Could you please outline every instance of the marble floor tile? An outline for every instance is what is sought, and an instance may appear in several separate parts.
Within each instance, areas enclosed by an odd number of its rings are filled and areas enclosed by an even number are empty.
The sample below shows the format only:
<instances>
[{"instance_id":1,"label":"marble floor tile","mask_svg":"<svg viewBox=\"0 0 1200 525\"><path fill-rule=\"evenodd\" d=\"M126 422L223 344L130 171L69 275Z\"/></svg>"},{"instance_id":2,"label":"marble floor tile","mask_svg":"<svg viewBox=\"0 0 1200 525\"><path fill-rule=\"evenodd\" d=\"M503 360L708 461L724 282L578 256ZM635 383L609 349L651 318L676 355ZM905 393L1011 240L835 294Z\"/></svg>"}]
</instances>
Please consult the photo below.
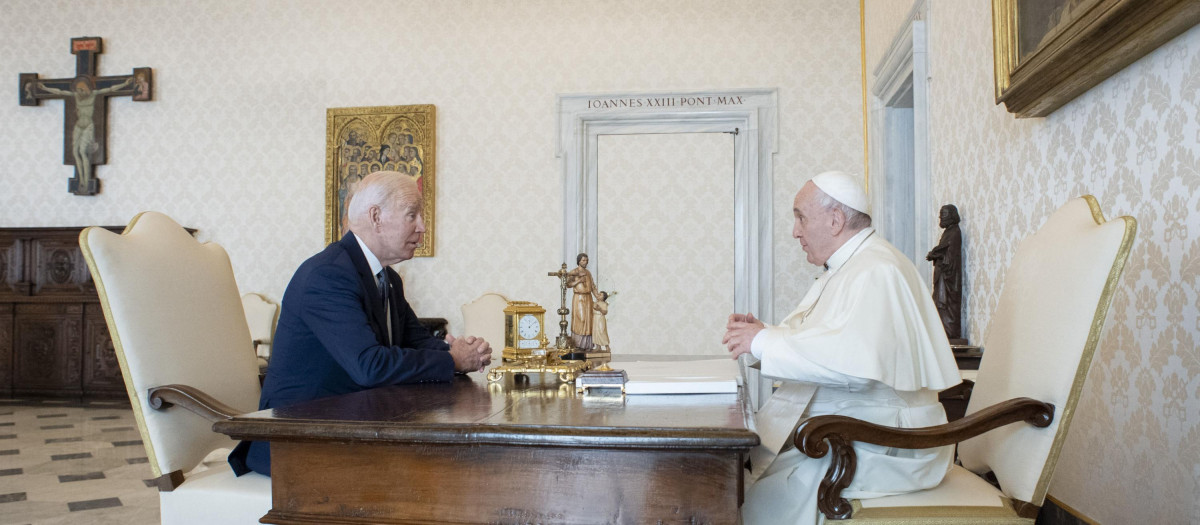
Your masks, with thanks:
<instances>
[{"instance_id":1,"label":"marble floor tile","mask_svg":"<svg viewBox=\"0 0 1200 525\"><path fill-rule=\"evenodd\" d=\"M43 524L94 524L149 525L159 523L158 491L144 481L154 477L131 410L125 402L91 402L0 399L0 525Z\"/></svg>"}]
</instances>

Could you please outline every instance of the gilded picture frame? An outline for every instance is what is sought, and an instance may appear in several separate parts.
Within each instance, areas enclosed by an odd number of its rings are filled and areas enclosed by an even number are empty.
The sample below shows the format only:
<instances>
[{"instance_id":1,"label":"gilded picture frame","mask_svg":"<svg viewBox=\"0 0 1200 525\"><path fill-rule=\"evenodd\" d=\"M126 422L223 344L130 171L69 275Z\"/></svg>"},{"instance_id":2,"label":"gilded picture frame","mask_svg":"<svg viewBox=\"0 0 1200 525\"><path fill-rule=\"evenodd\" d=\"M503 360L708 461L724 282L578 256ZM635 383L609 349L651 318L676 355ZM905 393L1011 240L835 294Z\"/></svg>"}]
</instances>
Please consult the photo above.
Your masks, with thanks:
<instances>
[{"instance_id":1,"label":"gilded picture frame","mask_svg":"<svg viewBox=\"0 0 1200 525\"><path fill-rule=\"evenodd\" d=\"M436 148L436 110L434 104L418 105L344 108L327 108L325 239L327 244L341 238L344 233L344 207L357 182L371 172L384 170L405 172L417 179L422 195L424 220L426 231L415 253L415 257L433 257L435 244Z\"/></svg>"},{"instance_id":2,"label":"gilded picture frame","mask_svg":"<svg viewBox=\"0 0 1200 525\"><path fill-rule=\"evenodd\" d=\"M1193 0L992 0L996 102L1018 117L1044 117L1084 92L1200 21L1200 3Z\"/></svg>"}]
</instances>

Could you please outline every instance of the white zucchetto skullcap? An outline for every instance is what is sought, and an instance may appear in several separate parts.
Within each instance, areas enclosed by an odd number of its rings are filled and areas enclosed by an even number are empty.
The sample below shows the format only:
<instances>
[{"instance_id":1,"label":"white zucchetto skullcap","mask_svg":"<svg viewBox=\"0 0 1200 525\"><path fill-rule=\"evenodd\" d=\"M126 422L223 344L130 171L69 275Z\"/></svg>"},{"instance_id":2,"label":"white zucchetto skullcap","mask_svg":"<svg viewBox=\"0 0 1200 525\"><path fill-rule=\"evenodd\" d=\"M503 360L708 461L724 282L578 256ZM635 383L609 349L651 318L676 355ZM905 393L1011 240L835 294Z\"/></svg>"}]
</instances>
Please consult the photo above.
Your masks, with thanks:
<instances>
[{"instance_id":1,"label":"white zucchetto skullcap","mask_svg":"<svg viewBox=\"0 0 1200 525\"><path fill-rule=\"evenodd\" d=\"M858 179L852 175L839 171L829 171L814 176L811 180L816 187L837 201L859 212L868 213L869 201Z\"/></svg>"}]
</instances>

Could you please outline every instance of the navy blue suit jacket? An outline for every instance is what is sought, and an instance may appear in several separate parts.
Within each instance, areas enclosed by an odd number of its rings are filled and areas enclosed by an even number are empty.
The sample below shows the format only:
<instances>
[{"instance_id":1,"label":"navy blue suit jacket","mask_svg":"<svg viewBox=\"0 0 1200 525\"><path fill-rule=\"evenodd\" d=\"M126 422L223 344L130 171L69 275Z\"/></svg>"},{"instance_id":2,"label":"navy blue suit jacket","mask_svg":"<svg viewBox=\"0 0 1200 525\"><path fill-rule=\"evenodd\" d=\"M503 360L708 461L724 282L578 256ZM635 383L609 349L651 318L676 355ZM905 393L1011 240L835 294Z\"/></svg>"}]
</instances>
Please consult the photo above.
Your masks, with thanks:
<instances>
[{"instance_id":1,"label":"navy blue suit jacket","mask_svg":"<svg viewBox=\"0 0 1200 525\"><path fill-rule=\"evenodd\" d=\"M261 393L259 409L280 408L304 401L393 384L452 380L455 370L448 344L433 337L420 323L404 297L402 281L393 269L386 268L390 289L392 345L388 345L387 322L375 278L354 235L350 233L307 260L297 270L285 291L269 367ZM270 460L268 442L243 442L230 454L230 463L239 475L249 470L270 475Z\"/></svg>"}]
</instances>

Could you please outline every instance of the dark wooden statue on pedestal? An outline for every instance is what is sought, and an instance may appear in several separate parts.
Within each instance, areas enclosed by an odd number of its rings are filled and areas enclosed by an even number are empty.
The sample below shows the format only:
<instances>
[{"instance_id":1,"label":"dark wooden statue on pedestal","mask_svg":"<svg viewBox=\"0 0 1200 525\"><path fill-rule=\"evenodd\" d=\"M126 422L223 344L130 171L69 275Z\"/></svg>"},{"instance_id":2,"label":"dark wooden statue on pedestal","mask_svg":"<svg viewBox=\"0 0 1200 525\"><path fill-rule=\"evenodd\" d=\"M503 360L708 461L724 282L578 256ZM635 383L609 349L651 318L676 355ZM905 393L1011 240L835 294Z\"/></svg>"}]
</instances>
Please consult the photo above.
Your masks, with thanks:
<instances>
[{"instance_id":1,"label":"dark wooden statue on pedestal","mask_svg":"<svg viewBox=\"0 0 1200 525\"><path fill-rule=\"evenodd\" d=\"M944 229L940 242L925 257L933 263L933 299L950 343L959 370L977 370L982 357L981 348L969 344L962 331L962 298L963 264L961 244L962 236L959 225L960 217L956 206L948 204L941 208L939 216L939 226ZM972 393L974 381L965 380L960 384L939 393L939 401L944 405L949 422L963 417Z\"/></svg>"},{"instance_id":2,"label":"dark wooden statue on pedestal","mask_svg":"<svg viewBox=\"0 0 1200 525\"><path fill-rule=\"evenodd\" d=\"M966 345L967 341L962 335L962 269L961 232L958 225L960 220L957 208L951 204L941 207L939 218L939 226L945 229L939 243L927 255L926 259L933 263L933 299L937 308L943 325L952 345Z\"/></svg>"}]
</instances>

